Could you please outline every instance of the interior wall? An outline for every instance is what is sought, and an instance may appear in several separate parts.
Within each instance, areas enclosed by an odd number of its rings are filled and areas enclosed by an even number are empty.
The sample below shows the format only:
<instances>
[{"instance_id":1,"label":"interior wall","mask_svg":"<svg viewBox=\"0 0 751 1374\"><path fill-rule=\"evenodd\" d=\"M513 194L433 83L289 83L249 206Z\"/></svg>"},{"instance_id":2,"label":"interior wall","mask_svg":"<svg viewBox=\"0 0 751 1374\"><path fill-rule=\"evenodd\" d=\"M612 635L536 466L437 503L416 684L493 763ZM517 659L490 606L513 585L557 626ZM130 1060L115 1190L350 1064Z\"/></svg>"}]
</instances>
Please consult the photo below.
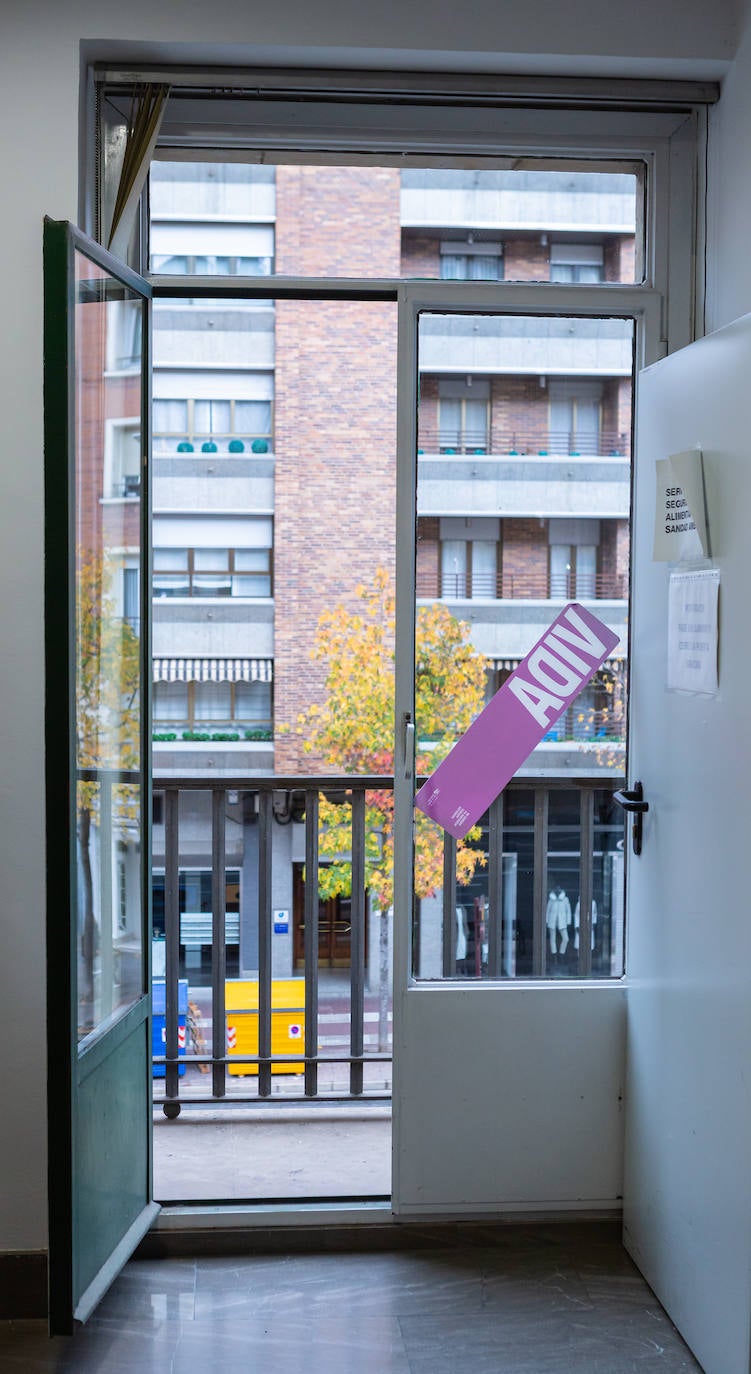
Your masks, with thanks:
<instances>
[{"instance_id":1,"label":"interior wall","mask_svg":"<svg viewBox=\"0 0 751 1374\"><path fill-rule=\"evenodd\" d=\"M349 0L290 0L283 6L238 6L235 0L218 0L210 7L171 0L154 7L152 0L77 0L39 0L32 6L14 0L3 6L0 52L0 162L5 208L0 234L3 253L3 364L0 368L4 441L0 469L0 565L4 595L0 624L0 739L2 810L0 853L3 953L0 964L3 1052L0 1056L0 1091L4 1105L0 1126L0 1251L34 1250L46 1244L45 993L44 949L43 602L42 216L76 219L78 199L79 91L82 45L88 54L145 60L252 62L265 60L503 71L718 76L732 57L738 25L735 0L662 0L632 0L626 24L622 5L583 0L552 8L545 0L471 0L460 8L450 0L384 0L378 7L352 6ZM713 121L722 174L715 191L717 260L744 267L742 309L751 309L751 268L744 257L747 219L736 215L736 195L744 204L751 191L740 191L734 168L745 175L750 154L741 144L751 50L745 43L741 73L730 76L728 108ZM734 310L732 276L717 269L712 282L712 317L721 321ZM60 918L65 918L65 894L60 891Z\"/></svg>"},{"instance_id":2,"label":"interior wall","mask_svg":"<svg viewBox=\"0 0 751 1374\"><path fill-rule=\"evenodd\" d=\"M751 7L747 3L745 26L734 62L723 83L721 101L710 111L708 155L707 259L706 332L710 332L751 311L751 254L749 250L749 225L751 221L751 60Z\"/></svg>"}]
</instances>

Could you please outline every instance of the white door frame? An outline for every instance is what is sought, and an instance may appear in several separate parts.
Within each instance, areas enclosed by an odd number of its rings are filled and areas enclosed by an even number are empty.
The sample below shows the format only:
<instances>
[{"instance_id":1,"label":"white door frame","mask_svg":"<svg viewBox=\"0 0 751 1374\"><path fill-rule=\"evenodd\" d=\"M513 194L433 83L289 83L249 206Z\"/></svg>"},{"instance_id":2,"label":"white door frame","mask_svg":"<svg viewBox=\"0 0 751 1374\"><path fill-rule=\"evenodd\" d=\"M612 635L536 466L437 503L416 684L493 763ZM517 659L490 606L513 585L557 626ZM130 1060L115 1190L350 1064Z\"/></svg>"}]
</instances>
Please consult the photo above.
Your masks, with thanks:
<instances>
[{"instance_id":1,"label":"white door frame","mask_svg":"<svg viewBox=\"0 0 751 1374\"><path fill-rule=\"evenodd\" d=\"M552 1169L548 1187L542 1178L534 1198L524 1184L520 1196L512 1191L500 1168L496 1184L492 1148L485 1150L485 1161L492 1175L481 1199L469 1195L458 1169L436 1169L444 1178L443 1193L422 1196L413 1168L408 1181L404 1167L405 1151L413 1151L420 1132L414 1113L450 1118L460 1088L447 1096L443 1078L423 1074L419 1037L446 1035L436 1061L443 1063L473 1055L473 1045L460 1043L476 1009L486 1029L493 1024L494 1004L504 1019L512 1006L518 1029L526 1015L561 1022L571 1008L576 1018L583 1005L569 996L574 989L592 1005L593 1034L611 1034L613 1060L617 1060L622 1048L621 1011L612 1011L615 996L623 1003L623 981L571 980L571 987L553 989L548 981L487 982L469 986L459 980L419 983L412 975L411 942L413 918L413 805L415 772L414 699L415 566L416 548L418 321L422 311L633 318L634 322L634 372L665 354L661 334L664 301L660 293L638 286L575 287L535 283L468 284L437 282L403 283L399 288L397 393L396 680L393 1045L394 1049L392 1207L396 1215L501 1211L512 1206L559 1208L569 1204ZM476 1136L487 1144L489 1125L487 1106L469 1087L461 1103L463 1131L472 1135L471 1115L476 1114ZM506 1100L503 1107L507 1118L521 1116L523 1103ZM524 1146L520 1139L518 1148L506 1141L507 1158L523 1158ZM606 1120L612 1140L620 1139L621 1121ZM588 1206L614 1204L611 1197L588 1196ZM593 1127L602 1131L602 1105L595 1103ZM611 1030L596 1029L600 1003ZM441 1148L434 1136L428 1146L433 1151Z\"/></svg>"}]
</instances>

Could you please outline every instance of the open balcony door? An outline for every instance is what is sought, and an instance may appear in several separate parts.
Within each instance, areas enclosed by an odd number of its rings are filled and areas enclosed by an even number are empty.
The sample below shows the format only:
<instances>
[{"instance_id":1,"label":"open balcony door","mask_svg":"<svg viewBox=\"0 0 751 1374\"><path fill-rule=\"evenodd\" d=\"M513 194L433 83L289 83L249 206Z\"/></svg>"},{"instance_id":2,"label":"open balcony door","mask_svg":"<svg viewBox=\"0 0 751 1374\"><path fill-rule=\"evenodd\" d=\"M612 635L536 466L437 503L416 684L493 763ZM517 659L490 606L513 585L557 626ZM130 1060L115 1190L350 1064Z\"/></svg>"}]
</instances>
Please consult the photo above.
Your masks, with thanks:
<instances>
[{"instance_id":1,"label":"open balcony door","mask_svg":"<svg viewBox=\"0 0 751 1374\"><path fill-rule=\"evenodd\" d=\"M630 856L626 1115L625 1244L704 1368L714 1374L747 1374L751 1352L751 1193L748 1182L751 1153L751 1034L748 787L749 773L749 503L751 499L751 315L647 368L641 377L637 415L633 643L630 783L641 779L648 804L641 857ZM719 696L679 695L666 689L669 564L652 561L655 502L655 459L700 446L704 452L713 565L721 572Z\"/></svg>"},{"instance_id":2,"label":"open balcony door","mask_svg":"<svg viewBox=\"0 0 751 1374\"><path fill-rule=\"evenodd\" d=\"M66 223L45 222L45 361L47 892L50 1326L54 1334L66 1333L88 1317L159 1211L151 1199L149 923L150 784L148 742L150 657L148 603L148 284ZM131 597L134 577L141 583L138 608Z\"/></svg>"}]
</instances>

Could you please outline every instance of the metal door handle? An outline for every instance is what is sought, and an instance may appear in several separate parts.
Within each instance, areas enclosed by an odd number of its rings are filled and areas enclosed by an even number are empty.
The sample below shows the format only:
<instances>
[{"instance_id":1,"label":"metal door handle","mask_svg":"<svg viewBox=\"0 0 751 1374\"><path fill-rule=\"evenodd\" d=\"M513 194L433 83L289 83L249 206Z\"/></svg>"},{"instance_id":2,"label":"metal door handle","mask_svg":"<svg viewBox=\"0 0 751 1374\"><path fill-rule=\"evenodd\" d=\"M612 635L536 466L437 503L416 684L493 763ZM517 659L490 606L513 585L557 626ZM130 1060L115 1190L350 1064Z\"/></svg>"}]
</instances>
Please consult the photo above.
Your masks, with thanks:
<instances>
[{"instance_id":1,"label":"metal door handle","mask_svg":"<svg viewBox=\"0 0 751 1374\"><path fill-rule=\"evenodd\" d=\"M612 797L625 811L633 814L632 839L633 851L636 856L640 855L642 846L642 833L643 815L649 811L649 803L644 800L642 781L636 781L632 789L622 789L615 792Z\"/></svg>"},{"instance_id":2,"label":"metal door handle","mask_svg":"<svg viewBox=\"0 0 751 1374\"><path fill-rule=\"evenodd\" d=\"M414 776L415 754L415 724L408 719L405 720L404 743L404 775L406 779L412 780Z\"/></svg>"}]
</instances>

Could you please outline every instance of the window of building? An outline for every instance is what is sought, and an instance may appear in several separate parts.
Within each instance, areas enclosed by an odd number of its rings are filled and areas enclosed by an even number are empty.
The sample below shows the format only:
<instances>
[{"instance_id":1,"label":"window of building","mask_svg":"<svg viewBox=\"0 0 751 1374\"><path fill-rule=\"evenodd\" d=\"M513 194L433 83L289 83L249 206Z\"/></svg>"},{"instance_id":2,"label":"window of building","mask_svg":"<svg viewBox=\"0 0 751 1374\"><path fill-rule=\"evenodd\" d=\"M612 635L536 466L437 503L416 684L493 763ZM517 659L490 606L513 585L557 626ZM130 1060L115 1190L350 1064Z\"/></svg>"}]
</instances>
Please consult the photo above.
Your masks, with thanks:
<instances>
[{"instance_id":1,"label":"window of building","mask_svg":"<svg viewBox=\"0 0 751 1374\"><path fill-rule=\"evenodd\" d=\"M267 453L272 449L273 403L270 398L249 399L207 398L196 399L163 397L153 401L153 429L155 446L159 452L213 451L234 454L248 450L253 453ZM215 449L206 449L207 444L215 445Z\"/></svg>"},{"instance_id":2,"label":"window of building","mask_svg":"<svg viewBox=\"0 0 751 1374\"><path fill-rule=\"evenodd\" d=\"M591 284L602 282L604 278L604 250L602 245L575 243L552 243L550 249L550 281L566 283Z\"/></svg>"},{"instance_id":3,"label":"window of building","mask_svg":"<svg viewBox=\"0 0 751 1374\"><path fill-rule=\"evenodd\" d=\"M492 517L443 517L440 522L440 596L445 599L495 599L500 595L499 572L499 555L500 521Z\"/></svg>"},{"instance_id":4,"label":"window of building","mask_svg":"<svg viewBox=\"0 0 751 1374\"><path fill-rule=\"evenodd\" d=\"M503 280L503 265L502 246L500 242L491 243L479 242L470 239L465 242L448 240L440 243L440 277L449 280Z\"/></svg>"},{"instance_id":5,"label":"window of building","mask_svg":"<svg viewBox=\"0 0 751 1374\"><path fill-rule=\"evenodd\" d=\"M152 222L150 234L151 271L161 274L198 275L269 276L274 268L274 227L270 224L238 223L219 219L203 220L186 215L184 219L161 219L155 216L152 204ZM163 174L163 164L156 163L151 174L152 199L160 200L160 178ZM205 214L205 195L202 206Z\"/></svg>"},{"instance_id":6,"label":"window of building","mask_svg":"<svg viewBox=\"0 0 751 1374\"><path fill-rule=\"evenodd\" d=\"M548 382L549 410L549 448L552 453L567 454L573 456L591 456L611 451L615 440L613 434L603 434L602 412L603 382L574 379L555 379Z\"/></svg>"},{"instance_id":7,"label":"window of building","mask_svg":"<svg viewBox=\"0 0 751 1374\"><path fill-rule=\"evenodd\" d=\"M273 718L272 684L268 682L156 682L153 687L153 720L158 731L166 726L181 726L188 730L199 730L203 724L215 727L219 725L254 727L270 732Z\"/></svg>"},{"instance_id":8,"label":"window of building","mask_svg":"<svg viewBox=\"0 0 751 1374\"><path fill-rule=\"evenodd\" d=\"M140 623L140 569L136 566L130 567L126 566L123 570L123 617L130 624L132 628L137 630Z\"/></svg>"},{"instance_id":9,"label":"window of building","mask_svg":"<svg viewBox=\"0 0 751 1374\"><path fill-rule=\"evenodd\" d=\"M464 379L439 379L438 434L438 446L440 452L449 454L466 452L481 455L487 453L489 444L490 416L490 384L487 379L468 376Z\"/></svg>"},{"instance_id":10,"label":"window of building","mask_svg":"<svg viewBox=\"0 0 751 1374\"><path fill-rule=\"evenodd\" d=\"M140 493L141 453L141 424L138 418L123 417L105 420L105 490L108 498L129 498L138 497Z\"/></svg>"},{"instance_id":11,"label":"window of building","mask_svg":"<svg viewBox=\"0 0 751 1374\"><path fill-rule=\"evenodd\" d=\"M212 924L212 874L210 870L189 870L181 869L178 874L180 923L179 958L179 978L195 978L202 975L209 983L211 976ZM239 971L241 873L239 869L226 869L225 885L226 973L228 977L238 977ZM152 873L153 940L161 943L154 947L155 965L164 959L163 943L165 936L165 874L159 870Z\"/></svg>"},{"instance_id":12,"label":"window of building","mask_svg":"<svg viewBox=\"0 0 751 1374\"><path fill-rule=\"evenodd\" d=\"M162 548L153 550L153 574L152 593L155 598L176 597L247 597L266 598L272 595L272 550L268 548L221 549L217 548Z\"/></svg>"},{"instance_id":13,"label":"window of building","mask_svg":"<svg viewBox=\"0 0 751 1374\"><path fill-rule=\"evenodd\" d=\"M600 522L594 519L552 519L549 523L549 596L553 599L591 599L596 597L599 589L598 574L598 549L600 538Z\"/></svg>"}]
</instances>

